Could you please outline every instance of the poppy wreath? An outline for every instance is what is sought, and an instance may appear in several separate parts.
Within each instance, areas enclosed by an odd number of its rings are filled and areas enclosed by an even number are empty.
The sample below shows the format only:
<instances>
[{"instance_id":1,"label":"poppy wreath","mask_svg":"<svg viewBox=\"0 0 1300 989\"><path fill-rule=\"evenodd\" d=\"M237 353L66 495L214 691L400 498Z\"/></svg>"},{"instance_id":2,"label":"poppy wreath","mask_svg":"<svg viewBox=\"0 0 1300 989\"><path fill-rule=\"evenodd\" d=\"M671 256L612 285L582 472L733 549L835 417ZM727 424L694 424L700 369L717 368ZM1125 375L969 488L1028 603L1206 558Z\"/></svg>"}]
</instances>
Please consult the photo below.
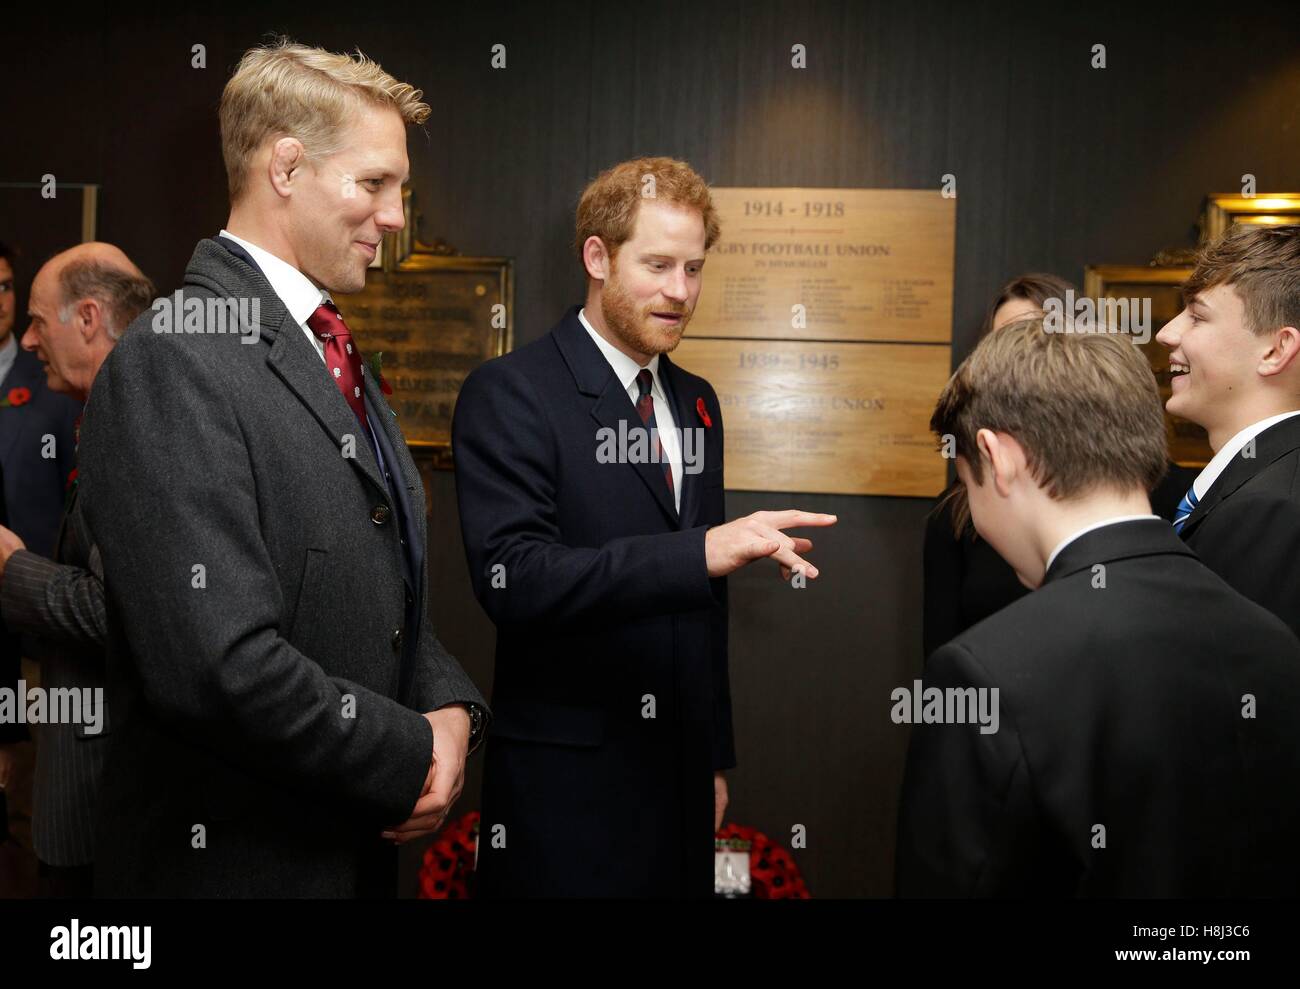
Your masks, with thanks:
<instances>
[{"instance_id":1,"label":"poppy wreath","mask_svg":"<svg viewBox=\"0 0 1300 989\"><path fill-rule=\"evenodd\" d=\"M764 834L751 827L730 823L718 831L715 836L718 847L723 848L735 841L741 849L748 843L752 891L754 899L810 899L810 893L791 854L782 846L773 842Z\"/></svg>"},{"instance_id":2,"label":"poppy wreath","mask_svg":"<svg viewBox=\"0 0 1300 989\"><path fill-rule=\"evenodd\" d=\"M470 878L473 871L476 843L479 827L479 812L473 811L445 827L434 842L425 852L419 874L419 899L466 899L470 897Z\"/></svg>"},{"instance_id":3,"label":"poppy wreath","mask_svg":"<svg viewBox=\"0 0 1300 989\"><path fill-rule=\"evenodd\" d=\"M471 812L446 827L425 853L419 873L419 899L465 899L470 897L470 879L473 869L479 824L479 812ZM754 828L728 823L715 836L719 843L735 842L748 844L753 895L757 899L810 899L810 894L794 860L788 851Z\"/></svg>"}]
</instances>

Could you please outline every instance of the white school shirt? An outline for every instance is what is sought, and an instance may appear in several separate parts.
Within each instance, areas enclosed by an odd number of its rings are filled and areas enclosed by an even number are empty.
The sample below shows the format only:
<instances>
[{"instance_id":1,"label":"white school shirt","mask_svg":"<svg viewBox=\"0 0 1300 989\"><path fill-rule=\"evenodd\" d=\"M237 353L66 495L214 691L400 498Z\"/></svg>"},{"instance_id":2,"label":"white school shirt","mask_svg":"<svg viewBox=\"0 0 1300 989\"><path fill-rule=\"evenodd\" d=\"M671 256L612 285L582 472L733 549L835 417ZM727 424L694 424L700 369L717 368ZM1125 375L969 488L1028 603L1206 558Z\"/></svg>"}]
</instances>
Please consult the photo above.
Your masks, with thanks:
<instances>
[{"instance_id":1,"label":"white school shirt","mask_svg":"<svg viewBox=\"0 0 1300 989\"><path fill-rule=\"evenodd\" d=\"M1277 415L1257 422L1240 431L1224 444L1195 479L1192 486L1198 502L1202 499L1233 458L1245 447L1247 443L1265 430L1279 422L1300 414L1300 409Z\"/></svg>"},{"instance_id":2,"label":"white school shirt","mask_svg":"<svg viewBox=\"0 0 1300 989\"><path fill-rule=\"evenodd\" d=\"M1151 519L1159 520L1160 516L1153 514L1136 514L1108 518L1081 528L1060 542L1052 552L1047 561L1044 574L1048 572L1056 558L1067 545L1089 532L1102 527L1124 522Z\"/></svg>"}]
</instances>

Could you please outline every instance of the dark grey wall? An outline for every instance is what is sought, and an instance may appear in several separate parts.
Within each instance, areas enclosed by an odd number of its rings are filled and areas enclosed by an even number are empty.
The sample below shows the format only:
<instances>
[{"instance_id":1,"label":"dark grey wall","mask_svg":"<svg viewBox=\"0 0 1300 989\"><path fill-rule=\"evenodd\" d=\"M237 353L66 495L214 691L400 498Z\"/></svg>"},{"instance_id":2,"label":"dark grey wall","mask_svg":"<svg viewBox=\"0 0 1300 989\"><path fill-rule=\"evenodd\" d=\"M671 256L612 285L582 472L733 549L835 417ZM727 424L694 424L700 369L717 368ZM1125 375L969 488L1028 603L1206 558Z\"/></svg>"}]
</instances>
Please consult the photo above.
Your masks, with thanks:
<instances>
[{"instance_id":1,"label":"dark grey wall","mask_svg":"<svg viewBox=\"0 0 1300 989\"><path fill-rule=\"evenodd\" d=\"M1036 268L1080 280L1084 263L1144 263L1160 248L1190 244L1202 195L1239 188L1243 172L1255 174L1261 191L1300 190L1300 49L1291 5L1255 4L1236 26L1166 7L1146 14L1102 3L1072 8L921 2L764 3L476 4L447 13L394 7L158 18L107 10L74 23L17 21L7 32L2 116L9 135L0 180L36 181L42 173L104 184L100 235L121 245L166 289L177 281L196 239L215 232L227 213L215 113L222 84L241 51L274 29L332 49L359 47L425 91L435 114L410 148L424 239L443 237L466 253L516 258L518 342L536 339L579 294L580 274L568 251L573 207L585 181L608 164L641 152L684 156L715 184L934 188L944 173L957 175L958 195L954 341L964 355L990 293L1009 275ZM759 568L732 578L732 665L741 766L732 774L732 818L786 839L795 823L808 827L808 849L795 854L816 896L888 895L905 730L888 722L889 691L920 669L921 531L929 500L729 493L731 514L792 504L841 516L838 528L820 540L816 558L825 576L805 591L793 591ZM434 610L441 636L485 686L490 682L492 630L468 591L450 474L433 483ZM208 69L190 69L190 45L207 45ZM808 69L790 68L790 46L807 45ZM508 68L489 69L489 50L505 43ZM1090 68L1091 45L1107 45L1107 69ZM0 239L23 239L2 217ZM474 775L462 809L477 805Z\"/></svg>"}]
</instances>

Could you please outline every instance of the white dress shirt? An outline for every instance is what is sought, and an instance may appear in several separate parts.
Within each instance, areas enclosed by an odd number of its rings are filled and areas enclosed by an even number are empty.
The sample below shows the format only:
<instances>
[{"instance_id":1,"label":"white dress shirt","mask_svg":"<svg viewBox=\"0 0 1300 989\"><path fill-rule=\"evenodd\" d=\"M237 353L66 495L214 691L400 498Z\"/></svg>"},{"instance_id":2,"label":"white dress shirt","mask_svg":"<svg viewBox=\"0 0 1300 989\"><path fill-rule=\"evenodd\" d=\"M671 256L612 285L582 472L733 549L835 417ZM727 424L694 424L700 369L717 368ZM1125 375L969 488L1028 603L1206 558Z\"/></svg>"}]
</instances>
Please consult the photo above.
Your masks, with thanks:
<instances>
[{"instance_id":1,"label":"white dress shirt","mask_svg":"<svg viewBox=\"0 0 1300 989\"><path fill-rule=\"evenodd\" d=\"M242 246L262 270L263 274L292 317L298 324L322 360L322 365L326 364L324 344L309 327L306 321L324 301L332 301L328 293L314 285L301 271L264 249L222 229L219 234ZM371 435L370 441L382 473L389 474L374 434L374 428L367 413L365 424Z\"/></svg>"},{"instance_id":2,"label":"white dress shirt","mask_svg":"<svg viewBox=\"0 0 1300 989\"><path fill-rule=\"evenodd\" d=\"M311 331L306 321L324 301L331 301L329 294L316 286L298 269L262 248L222 229L219 235L229 239L245 249L261 269L270 285L309 340L324 363L325 359L324 343Z\"/></svg>"},{"instance_id":3,"label":"white dress shirt","mask_svg":"<svg viewBox=\"0 0 1300 989\"><path fill-rule=\"evenodd\" d=\"M1198 502L1202 499L1233 458L1255 437L1275 424L1300 414L1300 410L1294 410L1259 421L1240 431L1227 441L1195 479L1192 486Z\"/></svg>"},{"instance_id":4,"label":"white dress shirt","mask_svg":"<svg viewBox=\"0 0 1300 989\"><path fill-rule=\"evenodd\" d=\"M659 355L655 354L647 365L653 379L651 393L654 403L654 412L657 430L664 452L670 463L675 505L680 513L683 468L682 464L680 436L672 409L661 384L658 373ZM640 394L637 377L642 368L632 359L602 337L587 319L583 308L578 314L580 321L610 365L633 405L639 400Z\"/></svg>"},{"instance_id":5,"label":"white dress shirt","mask_svg":"<svg viewBox=\"0 0 1300 989\"><path fill-rule=\"evenodd\" d=\"M1119 523L1140 520L1155 519L1160 520L1160 516L1152 514L1136 514L1108 518L1088 525L1076 531L1059 543L1048 558L1044 573L1050 570L1053 563L1062 550L1069 544L1087 533L1099 528Z\"/></svg>"}]
</instances>

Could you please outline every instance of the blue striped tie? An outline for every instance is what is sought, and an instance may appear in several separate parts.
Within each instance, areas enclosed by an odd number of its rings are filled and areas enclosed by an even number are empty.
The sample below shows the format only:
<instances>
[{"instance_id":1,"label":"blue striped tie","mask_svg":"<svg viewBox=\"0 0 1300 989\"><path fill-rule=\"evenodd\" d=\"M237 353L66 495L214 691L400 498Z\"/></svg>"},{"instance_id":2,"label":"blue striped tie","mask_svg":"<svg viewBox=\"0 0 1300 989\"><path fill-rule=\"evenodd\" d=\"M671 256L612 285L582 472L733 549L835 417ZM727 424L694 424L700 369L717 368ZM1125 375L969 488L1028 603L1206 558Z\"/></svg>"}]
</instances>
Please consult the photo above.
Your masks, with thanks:
<instances>
[{"instance_id":1,"label":"blue striped tie","mask_svg":"<svg viewBox=\"0 0 1300 989\"><path fill-rule=\"evenodd\" d=\"M1181 533L1182 529L1198 504L1198 499L1192 486L1185 494L1176 509L1173 524L1176 533Z\"/></svg>"}]
</instances>

